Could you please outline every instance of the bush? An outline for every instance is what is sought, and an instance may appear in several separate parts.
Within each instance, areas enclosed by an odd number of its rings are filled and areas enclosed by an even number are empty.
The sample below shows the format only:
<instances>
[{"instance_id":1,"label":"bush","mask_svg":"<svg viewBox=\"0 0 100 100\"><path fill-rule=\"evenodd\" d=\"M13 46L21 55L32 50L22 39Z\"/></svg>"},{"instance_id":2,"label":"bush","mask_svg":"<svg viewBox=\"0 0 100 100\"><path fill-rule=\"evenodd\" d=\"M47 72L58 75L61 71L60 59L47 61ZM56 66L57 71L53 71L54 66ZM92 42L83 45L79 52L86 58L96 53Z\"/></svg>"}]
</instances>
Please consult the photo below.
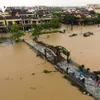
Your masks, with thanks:
<instances>
[{"instance_id":1,"label":"bush","mask_svg":"<svg viewBox=\"0 0 100 100\"><path fill-rule=\"evenodd\" d=\"M42 71L47 74L47 73L51 73L51 71L46 70Z\"/></svg>"}]
</instances>

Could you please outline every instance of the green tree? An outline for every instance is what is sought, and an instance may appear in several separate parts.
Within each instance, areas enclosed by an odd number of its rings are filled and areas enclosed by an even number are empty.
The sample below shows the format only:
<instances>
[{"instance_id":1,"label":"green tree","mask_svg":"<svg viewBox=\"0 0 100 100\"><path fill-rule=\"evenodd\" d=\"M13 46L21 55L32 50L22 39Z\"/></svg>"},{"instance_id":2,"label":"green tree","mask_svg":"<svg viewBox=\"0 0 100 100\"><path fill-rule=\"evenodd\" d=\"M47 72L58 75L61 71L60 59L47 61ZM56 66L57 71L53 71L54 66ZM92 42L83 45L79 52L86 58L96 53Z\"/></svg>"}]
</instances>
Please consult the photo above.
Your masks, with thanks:
<instances>
[{"instance_id":1,"label":"green tree","mask_svg":"<svg viewBox=\"0 0 100 100\"><path fill-rule=\"evenodd\" d=\"M90 15L94 15L97 14L93 11L90 11L89 13Z\"/></svg>"},{"instance_id":2,"label":"green tree","mask_svg":"<svg viewBox=\"0 0 100 100\"><path fill-rule=\"evenodd\" d=\"M63 14L60 12L53 12L53 15L58 18L60 22L61 22L63 18Z\"/></svg>"},{"instance_id":3,"label":"green tree","mask_svg":"<svg viewBox=\"0 0 100 100\"><path fill-rule=\"evenodd\" d=\"M19 25L17 24L15 24L10 27L10 31L12 35L13 38L17 41L19 41L19 38L24 35L24 32L21 30Z\"/></svg>"},{"instance_id":4,"label":"green tree","mask_svg":"<svg viewBox=\"0 0 100 100\"><path fill-rule=\"evenodd\" d=\"M35 28L36 27L36 23L33 23L31 26L31 28Z\"/></svg>"},{"instance_id":5,"label":"green tree","mask_svg":"<svg viewBox=\"0 0 100 100\"><path fill-rule=\"evenodd\" d=\"M62 27L61 26L61 24L59 20L57 19L52 19L50 23L51 24L51 28L55 28L54 29Z\"/></svg>"},{"instance_id":6,"label":"green tree","mask_svg":"<svg viewBox=\"0 0 100 100\"><path fill-rule=\"evenodd\" d=\"M73 30L73 25L76 21L77 23L77 17L74 16L74 14L66 14L63 20L64 20L64 23L72 25L71 26L71 30Z\"/></svg>"},{"instance_id":7,"label":"green tree","mask_svg":"<svg viewBox=\"0 0 100 100\"><path fill-rule=\"evenodd\" d=\"M84 20L85 24L88 24L93 23L93 18L85 18Z\"/></svg>"},{"instance_id":8,"label":"green tree","mask_svg":"<svg viewBox=\"0 0 100 100\"><path fill-rule=\"evenodd\" d=\"M32 32L32 36L34 36L34 40L37 40L40 34L41 35L42 34L41 30L42 32L42 28L41 25L37 25L30 31Z\"/></svg>"},{"instance_id":9,"label":"green tree","mask_svg":"<svg viewBox=\"0 0 100 100\"><path fill-rule=\"evenodd\" d=\"M42 29L52 29L50 28L54 29L62 27L61 26L61 24L59 20L57 19L53 19L49 22L41 24Z\"/></svg>"}]
</instances>

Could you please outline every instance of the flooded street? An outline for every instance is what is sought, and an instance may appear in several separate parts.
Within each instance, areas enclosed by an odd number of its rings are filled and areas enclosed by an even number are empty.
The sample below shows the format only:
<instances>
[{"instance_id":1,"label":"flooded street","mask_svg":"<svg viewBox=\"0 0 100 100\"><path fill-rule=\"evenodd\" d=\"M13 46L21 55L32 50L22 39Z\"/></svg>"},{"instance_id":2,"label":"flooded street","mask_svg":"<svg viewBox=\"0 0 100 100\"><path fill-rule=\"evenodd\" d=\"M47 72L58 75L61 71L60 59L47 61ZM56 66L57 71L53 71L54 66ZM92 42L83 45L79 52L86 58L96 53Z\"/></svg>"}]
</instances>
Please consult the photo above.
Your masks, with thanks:
<instances>
[{"instance_id":1,"label":"flooded street","mask_svg":"<svg viewBox=\"0 0 100 100\"><path fill-rule=\"evenodd\" d=\"M40 57L36 57L36 53L31 49L24 43L15 43L17 44L8 45L0 44L0 95L0 100L92 100L94 99L90 97L82 94L78 89L70 84L67 80L63 79L63 75L58 72L54 72L47 74L43 73L43 70L46 69L51 71L55 70L53 66L45 60L41 59ZM81 29L79 26L78 28L75 26L73 31L69 33L63 34L51 34L49 39L48 37L47 39L47 35L44 35L40 36L39 40L44 41L47 43L55 45L61 45L65 47L69 50L71 51L71 56L74 60L80 64L84 64L93 70L100 70L100 60L99 62L100 56L100 48L99 44L100 40L100 36L99 31L100 33L100 28L96 26L86 26L82 28L82 31L85 32L90 31L94 32L95 35L88 37L84 38L81 34L75 37L69 37L70 34L75 33L81 33ZM35 73L34 74L34 75L31 74Z\"/></svg>"}]
</instances>

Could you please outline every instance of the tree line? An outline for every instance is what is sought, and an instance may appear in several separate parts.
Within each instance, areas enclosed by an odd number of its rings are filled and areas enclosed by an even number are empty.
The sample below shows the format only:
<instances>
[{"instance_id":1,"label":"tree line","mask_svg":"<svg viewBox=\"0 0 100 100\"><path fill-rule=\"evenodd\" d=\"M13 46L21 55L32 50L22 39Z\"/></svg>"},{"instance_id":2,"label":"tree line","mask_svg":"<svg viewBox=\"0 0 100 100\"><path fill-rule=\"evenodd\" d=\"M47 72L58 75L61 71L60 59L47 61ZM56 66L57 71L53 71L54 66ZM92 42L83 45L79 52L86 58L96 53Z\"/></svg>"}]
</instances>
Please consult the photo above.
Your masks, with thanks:
<instances>
[{"instance_id":1,"label":"tree line","mask_svg":"<svg viewBox=\"0 0 100 100\"><path fill-rule=\"evenodd\" d=\"M61 27L61 24L59 20L57 19L52 19L52 20L46 23L34 24L31 25L30 33L31 31L32 35L32 36L36 37L34 38L37 39L39 37L39 35L44 34L43 30L47 30L51 31L52 29L56 29ZM22 29L18 24L15 24L10 27L10 32L12 35L12 36L16 41L19 40L20 37L24 35L24 31ZM49 31L48 33L50 33Z\"/></svg>"}]
</instances>

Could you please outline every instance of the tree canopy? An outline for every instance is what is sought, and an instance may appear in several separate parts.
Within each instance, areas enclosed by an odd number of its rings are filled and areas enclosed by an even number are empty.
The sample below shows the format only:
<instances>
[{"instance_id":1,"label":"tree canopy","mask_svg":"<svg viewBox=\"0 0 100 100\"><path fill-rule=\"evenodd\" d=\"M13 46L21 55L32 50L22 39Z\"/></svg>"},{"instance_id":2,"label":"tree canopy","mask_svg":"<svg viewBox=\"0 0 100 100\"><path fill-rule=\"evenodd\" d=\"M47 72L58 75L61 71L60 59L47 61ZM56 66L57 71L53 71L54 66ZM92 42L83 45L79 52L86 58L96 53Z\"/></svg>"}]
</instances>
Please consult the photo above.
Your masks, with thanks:
<instances>
[{"instance_id":1,"label":"tree canopy","mask_svg":"<svg viewBox=\"0 0 100 100\"><path fill-rule=\"evenodd\" d=\"M31 30L32 36L34 36L36 40L39 35L43 34L43 31L42 30L46 30L46 29L57 29L57 28L60 28L61 25L61 23L59 22L59 20L56 19L52 19L52 20L46 23L41 23L41 24L34 24L32 25L32 30ZM44 33L45 33L45 32Z\"/></svg>"},{"instance_id":2,"label":"tree canopy","mask_svg":"<svg viewBox=\"0 0 100 100\"><path fill-rule=\"evenodd\" d=\"M41 25L37 25L32 29L31 33L32 31L32 36L35 36L36 37L40 35L42 30L42 29Z\"/></svg>"},{"instance_id":3,"label":"tree canopy","mask_svg":"<svg viewBox=\"0 0 100 100\"><path fill-rule=\"evenodd\" d=\"M17 24L15 24L11 26L10 29L11 34L12 32L12 36L15 40L19 40L20 37L24 35L24 32L21 30L19 25Z\"/></svg>"},{"instance_id":4,"label":"tree canopy","mask_svg":"<svg viewBox=\"0 0 100 100\"><path fill-rule=\"evenodd\" d=\"M77 23L77 17L74 16L74 14L66 14L64 18L64 23L73 25L76 21Z\"/></svg>"}]
</instances>

